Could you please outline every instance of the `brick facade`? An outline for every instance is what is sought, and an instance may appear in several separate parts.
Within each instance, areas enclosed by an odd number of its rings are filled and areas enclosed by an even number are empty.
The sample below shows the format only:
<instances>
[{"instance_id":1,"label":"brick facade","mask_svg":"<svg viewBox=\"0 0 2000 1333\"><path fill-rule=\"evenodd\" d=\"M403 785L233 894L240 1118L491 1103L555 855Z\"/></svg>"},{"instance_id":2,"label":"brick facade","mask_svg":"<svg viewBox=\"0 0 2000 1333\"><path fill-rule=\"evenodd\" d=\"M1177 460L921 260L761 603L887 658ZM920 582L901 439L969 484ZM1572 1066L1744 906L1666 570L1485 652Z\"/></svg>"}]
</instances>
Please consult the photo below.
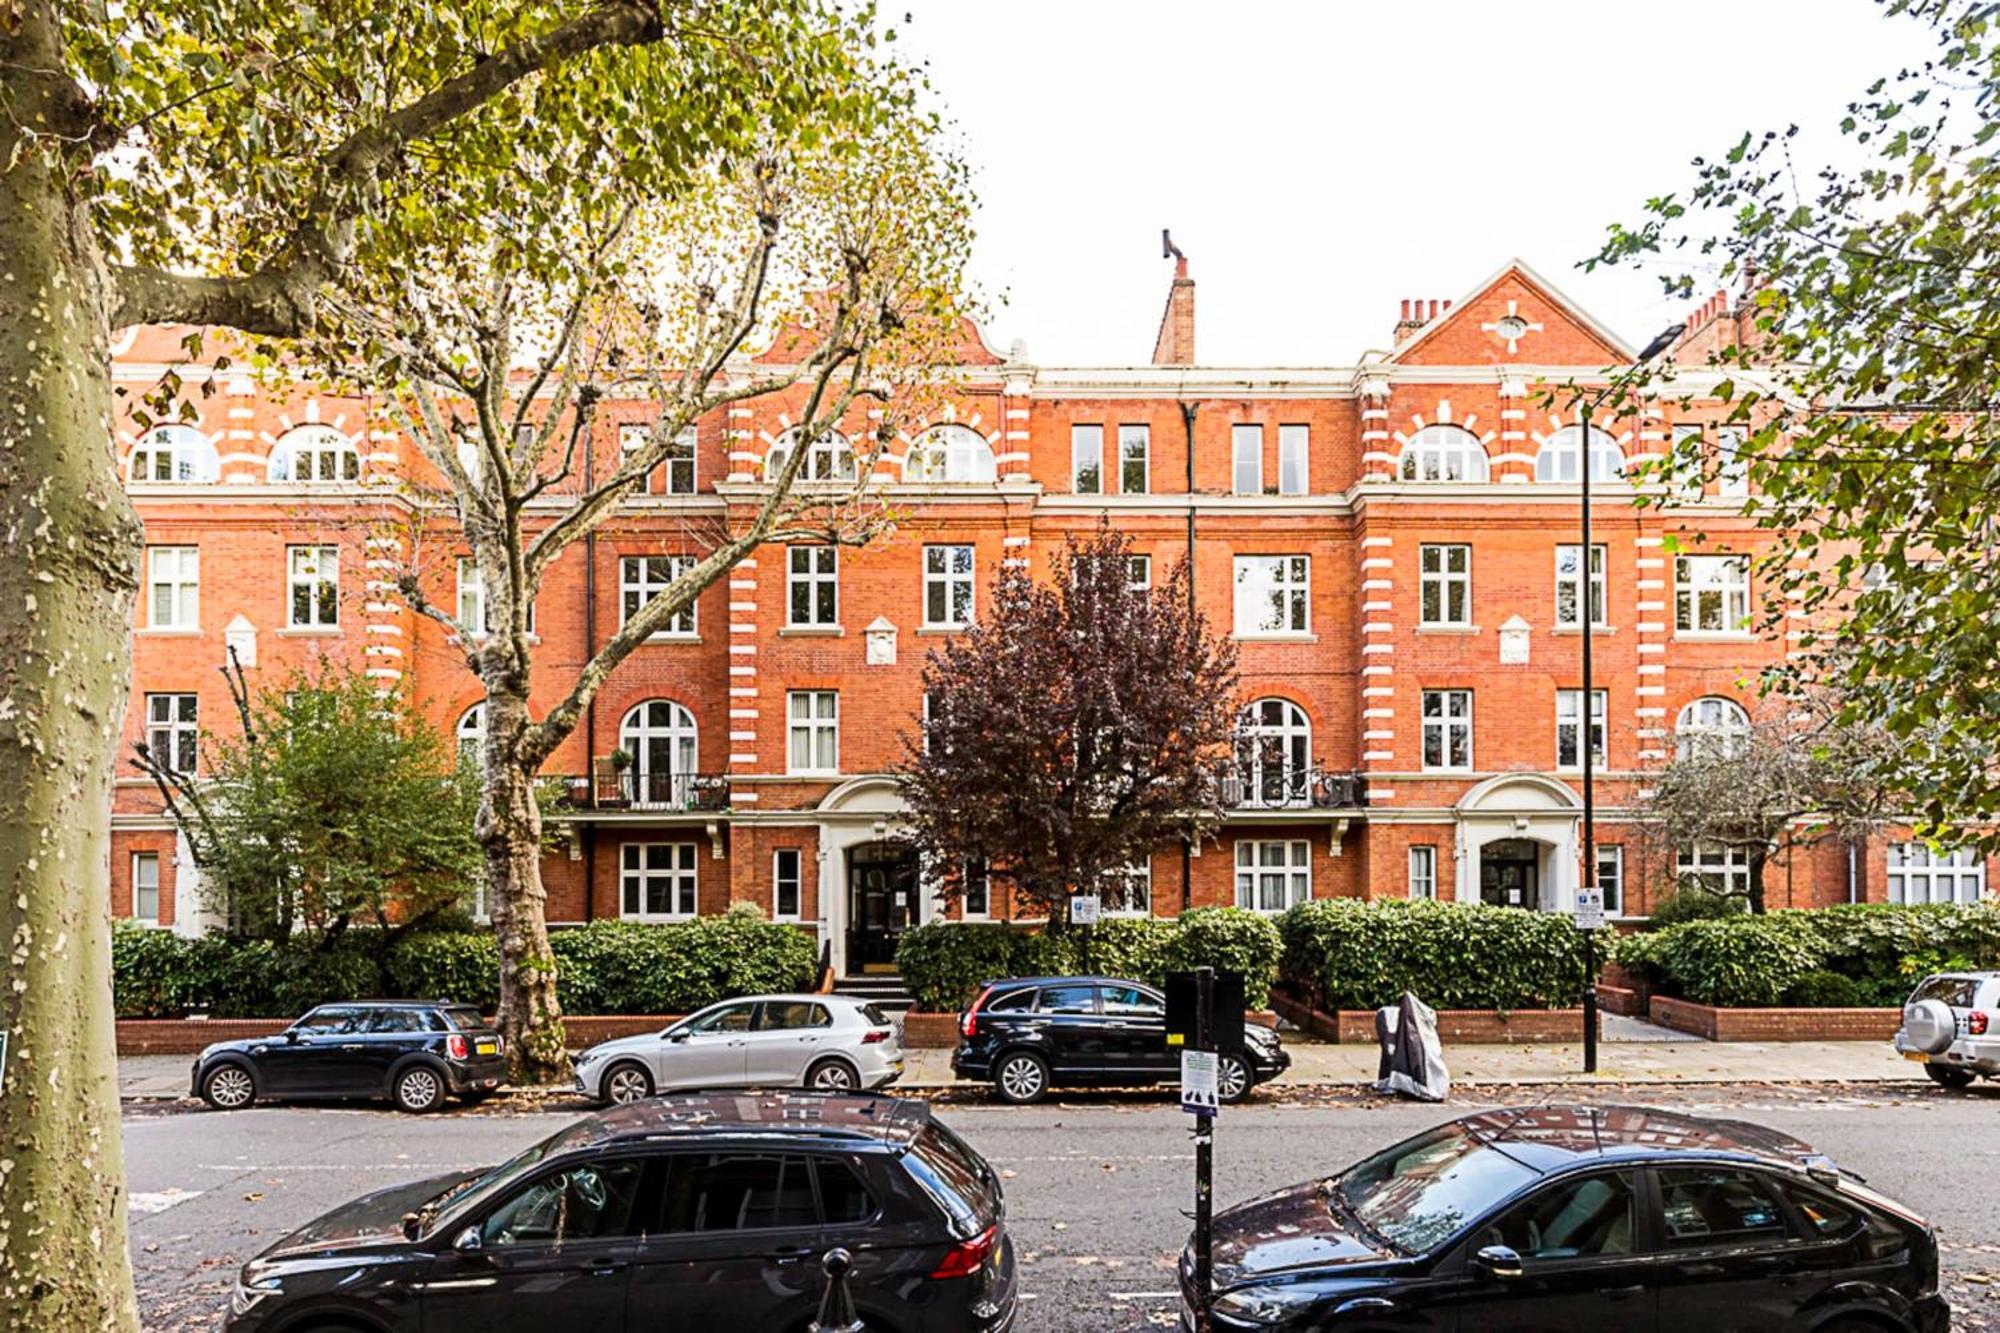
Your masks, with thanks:
<instances>
[{"instance_id":1,"label":"brick facade","mask_svg":"<svg viewBox=\"0 0 2000 1333\"><path fill-rule=\"evenodd\" d=\"M1239 900L1238 852L1296 873L1272 892L1377 897L1409 894L1414 858L1444 899L1490 897L1560 911L1572 903L1580 856L1577 772L1558 763L1557 694L1577 684L1581 635L1557 622L1557 547L1576 542L1577 486L1536 477L1545 444L1578 419L1561 384L1595 385L1631 351L1525 266L1513 264L1457 302L1416 303L1390 351L1345 367L1268 369L1156 364L1104 369L1038 366L971 343L946 416L988 441L994 480L903 483L904 439L875 466L899 517L892 537L838 556L838 624L790 626L786 548L767 546L701 597L691 632L657 638L619 667L546 771L571 779L567 842L544 861L552 922L619 917L627 845L681 843L703 914L745 901L773 911L779 858L797 854L799 921L824 933L843 962L867 875L898 826L898 794L885 775L917 721L924 654L948 632L924 626L924 547L972 546L979 599L1009 561L1043 570L1064 539L1110 521L1151 557L1156 580L1192 551L1196 593L1216 629L1235 630L1238 557L1306 556L1305 631L1238 635L1243 698L1293 704L1309 730L1310 781L1274 797L1239 789L1220 837L1197 848L1161 847L1150 865L1153 913ZM456 729L480 693L454 642L394 594L397 573L414 568L430 599L455 604L459 545L414 515L403 482L423 480L424 465L368 402L260 381L231 368L195 404L195 480L131 482L150 546L198 549L198 588L183 624L157 625L149 566L135 614L135 682L122 740L141 738L152 694L194 694L206 733L234 725L219 668L229 642L254 646L253 683L269 684L325 655L409 688L440 729ZM1755 554L1766 539L1713 478L1676 508L1635 507L1625 480L1599 484L1592 543L1603 548L1606 614L1593 639L1607 748L1597 785L1599 844L1623 849L1623 915L1643 915L1668 872L1632 817L1648 775L1670 756L1681 708L1716 695L1755 710L1754 675L1786 650L1781 636L1679 626L1676 552ZM664 477L554 564L536 606L535 707L547 708L619 622L621 558L692 552L703 525L755 503L762 459L797 405L783 398L732 407L699 425L693 494L668 494ZM193 930L210 917L149 783L130 775L117 788L111 878L115 913L133 914L134 853L156 857L160 924ZM619 746L628 711L669 699L693 721L695 786L649 808L592 774ZM1774 907L1887 898L1887 846L1880 839L1854 851L1827 844L1783 853L1767 875ZM839 697L837 773L788 773L787 696L829 690ZM332 546L338 565L337 624L292 626L288 547ZM1716 429L1700 410L1675 404L1597 423L1628 460L1665 452L1676 426ZM1425 763L1424 692L1470 692L1470 756L1452 770ZM352 481L274 481L270 458L302 435L343 440L357 455ZM1469 547L1465 615L1452 625L1425 624L1426 547ZM130 332L116 372L124 385L148 385L179 357L176 330ZM1404 478L1405 456L1441 433L1487 477ZM1194 288L1181 264L1163 321L1161 358L1192 357ZM1102 486L1081 494L1071 475L1076 427L1102 428ZM610 403L592 443L599 468L616 466L618 425L645 421L643 403ZM876 885L905 920L956 912L897 881ZM1740 326L1727 301L1705 303L1689 344L1703 346ZM1118 442L1123 428L1145 428L1144 478L1123 476ZM1238 428L1256 428L1258 484L1238 493ZM868 627L893 628L894 664L869 664ZM1675 389L1698 394L1707 372L1689 364ZM121 450L150 444L123 422ZM1752 621L1767 608L1751 586Z\"/></svg>"}]
</instances>

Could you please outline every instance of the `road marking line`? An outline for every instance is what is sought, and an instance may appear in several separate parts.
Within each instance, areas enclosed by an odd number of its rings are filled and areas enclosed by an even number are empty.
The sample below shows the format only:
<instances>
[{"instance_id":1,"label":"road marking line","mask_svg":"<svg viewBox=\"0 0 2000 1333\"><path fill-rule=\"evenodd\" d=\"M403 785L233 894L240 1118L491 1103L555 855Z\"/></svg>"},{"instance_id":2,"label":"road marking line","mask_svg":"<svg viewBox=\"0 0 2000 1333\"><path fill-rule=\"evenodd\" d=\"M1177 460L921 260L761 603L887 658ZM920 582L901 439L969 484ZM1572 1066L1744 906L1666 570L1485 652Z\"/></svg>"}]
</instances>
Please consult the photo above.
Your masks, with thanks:
<instances>
[{"instance_id":1,"label":"road marking line","mask_svg":"<svg viewBox=\"0 0 2000 1333\"><path fill-rule=\"evenodd\" d=\"M128 1199L128 1211L133 1214L144 1215L158 1214L186 1201L200 1196L204 1191L172 1187L161 1191L133 1193Z\"/></svg>"}]
</instances>

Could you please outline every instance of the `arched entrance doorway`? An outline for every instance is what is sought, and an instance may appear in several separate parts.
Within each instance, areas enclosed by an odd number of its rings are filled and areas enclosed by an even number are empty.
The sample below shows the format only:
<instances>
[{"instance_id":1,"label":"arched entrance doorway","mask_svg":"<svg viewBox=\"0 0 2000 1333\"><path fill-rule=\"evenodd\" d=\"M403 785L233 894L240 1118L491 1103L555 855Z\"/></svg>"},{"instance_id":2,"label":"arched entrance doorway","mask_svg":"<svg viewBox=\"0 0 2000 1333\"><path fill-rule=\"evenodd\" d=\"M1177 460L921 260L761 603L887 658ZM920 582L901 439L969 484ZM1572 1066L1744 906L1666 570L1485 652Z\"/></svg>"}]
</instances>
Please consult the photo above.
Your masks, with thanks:
<instances>
[{"instance_id":1,"label":"arched entrance doorway","mask_svg":"<svg viewBox=\"0 0 2000 1333\"><path fill-rule=\"evenodd\" d=\"M1487 842L1480 848L1479 875L1479 901L1492 906L1539 907L1541 897L1543 844L1529 838L1502 838Z\"/></svg>"},{"instance_id":2,"label":"arched entrance doorway","mask_svg":"<svg viewBox=\"0 0 2000 1333\"><path fill-rule=\"evenodd\" d=\"M1579 852L1580 801L1570 786L1548 775L1524 773L1489 778L1470 789L1458 803L1456 900L1547 911L1567 911L1573 908Z\"/></svg>"}]
</instances>

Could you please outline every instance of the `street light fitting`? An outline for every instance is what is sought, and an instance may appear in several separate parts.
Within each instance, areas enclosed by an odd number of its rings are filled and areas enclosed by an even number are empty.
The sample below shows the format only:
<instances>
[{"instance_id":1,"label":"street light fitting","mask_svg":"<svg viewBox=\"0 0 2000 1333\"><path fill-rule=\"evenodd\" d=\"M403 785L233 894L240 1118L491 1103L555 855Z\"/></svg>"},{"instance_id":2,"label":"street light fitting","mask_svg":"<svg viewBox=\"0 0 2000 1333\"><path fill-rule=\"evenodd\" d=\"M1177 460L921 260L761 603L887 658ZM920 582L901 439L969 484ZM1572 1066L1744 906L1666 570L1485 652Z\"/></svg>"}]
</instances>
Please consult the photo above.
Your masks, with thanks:
<instances>
[{"instance_id":1,"label":"street light fitting","mask_svg":"<svg viewBox=\"0 0 2000 1333\"><path fill-rule=\"evenodd\" d=\"M1636 358L1636 364L1643 364L1652 360L1672 346L1684 333L1686 329L1685 321L1672 325L1658 333L1640 352Z\"/></svg>"}]
</instances>

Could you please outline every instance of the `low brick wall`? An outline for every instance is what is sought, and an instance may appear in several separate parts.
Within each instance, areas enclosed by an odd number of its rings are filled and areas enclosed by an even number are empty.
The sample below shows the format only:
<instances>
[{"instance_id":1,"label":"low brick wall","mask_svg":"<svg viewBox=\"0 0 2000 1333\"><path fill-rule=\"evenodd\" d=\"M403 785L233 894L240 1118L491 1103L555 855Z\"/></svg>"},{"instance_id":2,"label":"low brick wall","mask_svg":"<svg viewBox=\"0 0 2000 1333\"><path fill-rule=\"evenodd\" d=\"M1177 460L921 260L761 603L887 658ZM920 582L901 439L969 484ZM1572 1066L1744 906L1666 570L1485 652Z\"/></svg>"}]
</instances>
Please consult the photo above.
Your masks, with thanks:
<instances>
[{"instance_id":1,"label":"low brick wall","mask_svg":"<svg viewBox=\"0 0 2000 1333\"><path fill-rule=\"evenodd\" d=\"M1582 1011L1578 1009L1555 1010L1441 1010L1436 1013L1438 1036L1443 1045L1546 1044L1580 1042L1582 1038ZM1373 1044L1376 1040L1374 1010L1342 1010L1337 1015L1339 1041L1343 1044Z\"/></svg>"},{"instance_id":2,"label":"low brick wall","mask_svg":"<svg viewBox=\"0 0 2000 1333\"><path fill-rule=\"evenodd\" d=\"M1617 986L1600 984L1597 989L1600 1008L1605 1012L1627 1017L1642 1018L1646 1017L1646 1005L1639 992L1634 989Z\"/></svg>"},{"instance_id":3,"label":"low brick wall","mask_svg":"<svg viewBox=\"0 0 2000 1333\"><path fill-rule=\"evenodd\" d=\"M1655 1024L1718 1042L1836 1041L1890 1041L1901 1022L1901 1010L1894 1008L1722 1008L1656 995L1650 999L1649 1016Z\"/></svg>"},{"instance_id":4,"label":"low brick wall","mask_svg":"<svg viewBox=\"0 0 2000 1333\"><path fill-rule=\"evenodd\" d=\"M120 1056L194 1054L212 1043L272 1036L290 1026L291 1019L183 1019L175 1020L118 1020L117 1025L117 1051ZM661 1031L680 1016L584 1016L568 1016L564 1022L569 1047L578 1050L613 1038Z\"/></svg>"}]
</instances>

